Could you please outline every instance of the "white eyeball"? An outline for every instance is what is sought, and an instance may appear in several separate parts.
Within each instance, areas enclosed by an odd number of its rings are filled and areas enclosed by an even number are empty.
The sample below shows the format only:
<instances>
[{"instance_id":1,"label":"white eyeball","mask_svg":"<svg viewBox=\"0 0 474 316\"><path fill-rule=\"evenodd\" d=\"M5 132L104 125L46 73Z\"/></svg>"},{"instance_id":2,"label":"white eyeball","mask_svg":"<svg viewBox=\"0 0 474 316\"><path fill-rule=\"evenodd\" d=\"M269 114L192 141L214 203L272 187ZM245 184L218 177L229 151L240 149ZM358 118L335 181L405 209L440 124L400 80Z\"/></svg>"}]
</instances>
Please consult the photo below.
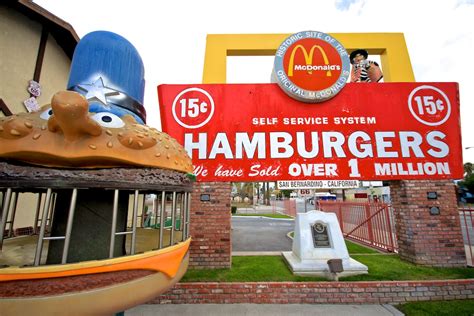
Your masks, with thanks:
<instances>
[{"instance_id":1,"label":"white eyeball","mask_svg":"<svg viewBox=\"0 0 474 316\"><path fill-rule=\"evenodd\" d=\"M109 112L100 112L93 115L92 118L94 120L102 126L104 127L111 128L120 128L124 126L125 124L121 118L114 114Z\"/></svg>"},{"instance_id":2,"label":"white eyeball","mask_svg":"<svg viewBox=\"0 0 474 316\"><path fill-rule=\"evenodd\" d=\"M52 108L48 108L48 109L44 111L40 114L40 118L45 119L43 120L48 120L53 114Z\"/></svg>"}]
</instances>

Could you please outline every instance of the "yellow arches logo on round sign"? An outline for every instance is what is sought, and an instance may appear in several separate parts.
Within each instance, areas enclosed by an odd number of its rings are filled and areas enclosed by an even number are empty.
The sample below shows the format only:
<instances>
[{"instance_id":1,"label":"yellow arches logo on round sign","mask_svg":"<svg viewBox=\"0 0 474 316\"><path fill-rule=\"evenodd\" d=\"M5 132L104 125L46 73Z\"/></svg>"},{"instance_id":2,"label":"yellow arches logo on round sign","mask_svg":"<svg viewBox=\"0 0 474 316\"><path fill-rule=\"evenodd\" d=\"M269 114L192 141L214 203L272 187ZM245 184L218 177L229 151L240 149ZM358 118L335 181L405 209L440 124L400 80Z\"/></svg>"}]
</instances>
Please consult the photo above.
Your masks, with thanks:
<instances>
[{"instance_id":1,"label":"yellow arches logo on round sign","mask_svg":"<svg viewBox=\"0 0 474 316\"><path fill-rule=\"evenodd\" d=\"M292 51L290 56L289 63L287 69L287 73L289 77L294 77L294 70L307 70L308 74L312 74L312 70L318 70L318 68L322 68L327 71L325 75L329 77L332 76L331 69L324 69L325 68L330 68L331 66L337 68L337 70L341 70L339 65L329 65L329 61L327 56L325 52L321 47L317 45L313 45L308 55L305 47L301 45L297 45ZM324 61L324 65L312 65L313 58L314 54L314 49L317 48L322 56ZM294 65L294 60L296 53L299 49L302 51L306 65Z\"/></svg>"},{"instance_id":2,"label":"yellow arches logo on round sign","mask_svg":"<svg viewBox=\"0 0 474 316\"><path fill-rule=\"evenodd\" d=\"M330 35L321 32L313 31L303 31L289 36L281 43L276 52L272 77L272 81L277 83L290 97L303 102L312 103L323 102L335 96L345 85L350 74L350 63L348 54L343 45Z\"/></svg>"}]
</instances>

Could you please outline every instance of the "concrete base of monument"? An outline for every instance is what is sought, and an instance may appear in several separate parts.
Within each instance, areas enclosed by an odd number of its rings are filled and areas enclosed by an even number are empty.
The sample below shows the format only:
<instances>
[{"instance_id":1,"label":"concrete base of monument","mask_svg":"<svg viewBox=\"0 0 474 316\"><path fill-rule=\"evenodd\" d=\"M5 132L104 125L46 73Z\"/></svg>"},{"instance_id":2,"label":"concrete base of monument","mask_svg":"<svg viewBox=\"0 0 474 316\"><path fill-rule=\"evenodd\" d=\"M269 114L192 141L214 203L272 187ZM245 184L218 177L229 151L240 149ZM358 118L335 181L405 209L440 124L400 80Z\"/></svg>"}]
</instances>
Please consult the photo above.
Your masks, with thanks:
<instances>
[{"instance_id":1,"label":"concrete base of monument","mask_svg":"<svg viewBox=\"0 0 474 316\"><path fill-rule=\"evenodd\" d=\"M287 264L293 273L293 274L303 276L313 276L324 277L328 279L334 279L334 274L329 271L327 260L323 259L317 260L302 260L298 257L292 252L282 252L284 258ZM364 274L368 274L368 268L363 264L351 258L342 261L343 271L337 274L338 277L343 277Z\"/></svg>"},{"instance_id":2,"label":"concrete base of monument","mask_svg":"<svg viewBox=\"0 0 474 316\"><path fill-rule=\"evenodd\" d=\"M314 210L309 212L296 214L295 229L292 250L291 252L282 252L283 256L293 273L297 275L316 276L326 277L330 279L336 279L340 277L363 274L368 274L368 267L350 257L335 213L327 213ZM333 266L332 272L327 262L332 259L341 259L341 264Z\"/></svg>"}]
</instances>

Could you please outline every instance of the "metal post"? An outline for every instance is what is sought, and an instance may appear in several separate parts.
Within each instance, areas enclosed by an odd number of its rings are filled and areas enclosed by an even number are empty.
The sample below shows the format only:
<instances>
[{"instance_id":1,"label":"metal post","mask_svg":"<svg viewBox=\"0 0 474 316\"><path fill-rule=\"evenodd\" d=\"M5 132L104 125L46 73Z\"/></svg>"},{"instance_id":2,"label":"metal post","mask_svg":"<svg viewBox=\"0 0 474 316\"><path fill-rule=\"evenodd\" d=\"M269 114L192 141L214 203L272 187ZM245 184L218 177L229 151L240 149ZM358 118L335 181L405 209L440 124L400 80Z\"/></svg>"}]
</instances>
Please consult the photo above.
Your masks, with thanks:
<instances>
[{"instance_id":1,"label":"metal post","mask_svg":"<svg viewBox=\"0 0 474 316\"><path fill-rule=\"evenodd\" d=\"M395 244L393 236L392 227L392 219L390 210L388 205L385 205L385 209L388 223L389 237L391 249L387 249L391 252L394 252L395 250Z\"/></svg>"},{"instance_id":2,"label":"metal post","mask_svg":"<svg viewBox=\"0 0 474 316\"><path fill-rule=\"evenodd\" d=\"M366 203L365 208L365 215L367 219L367 224L368 236L367 236L369 239L371 244L373 245L374 243L374 239L372 223L372 218L370 210L370 204L368 203Z\"/></svg>"},{"instance_id":3,"label":"metal post","mask_svg":"<svg viewBox=\"0 0 474 316\"><path fill-rule=\"evenodd\" d=\"M182 241L186 240L186 228L188 217L187 198L188 200L187 192L184 192L182 196L183 198L183 205L182 209L183 217L181 225L182 235Z\"/></svg>"},{"instance_id":4,"label":"metal post","mask_svg":"<svg viewBox=\"0 0 474 316\"><path fill-rule=\"evenodd\" d=\"M172 197L172 207L171 222L172 228L171 226L170 237L170 246L174 244L174 234L175 230L176 212L177 205L176 196L177 196L175 191L174 190Z\"/></svg>"},{"instance_id":5,"label":"metal post","mask_svg":"<svg viewBox=\"0 0 474 316\"><path fill-rule=\"evenodd\" d=\"M19 193L17 192L13 192L13 203L11 209L11 217L10 215L8 238L11 238L13 235L14 222L16 214L16 211Z\"/></svg>"},{"instance_id":6,"label":"metal post","mask_svg":"<svg viewBox=\"0 0 474 316\"><path fill-rule=\"evenodd\" d=\"M37 246L35 254L34 264L35 266L39 266L41 259L43 245L43 241L45 233L46 227L46 219L50 206L51 202L52 190L53 189L49 188L47 190L45 203L43 208L41 225L40 230L40 232L38 238Z\"/></svg>"},{"instance_id":7,"label":"metal post","mask_svg":"<svg viewBox=\"0 0 474 316\"><path fill-rule=\"evenodd\" d=\"M38 226L39 216L41 205L42 198L43 194L42 193L38 193L38 200L37 202L35 216L33 228L33 233L36 234L38 233Z\"/></svg>"},{"instance_id":8,"label":"metal post","mask_svg":"<svg viewBox=\"0 0 474 316\"><path fill-rule=\"evenodd\" d=\"M160 211L160 225L159 238L160 236L159 243L159 249L163 248L163 233L165 221L164 218L166 215L166 209L165 211L166 205L166 192L162 190L161 210Z\"/></svg>"},{"instance_id":9,"label":"metal post","mask_svg":"<svg viewBox=\"0 0 474 316\"><path fill-rule=\"evenodd\" d=\"M158 211L159 207L158 200L158 194L154 194L155 196L154 200L153 201L154 213L155 217L153 227L156 228L156 226L158 223Z\"/></svg>"},{"instance_id":10,"label":"metal post","mask_svg":"<svg viewBox=\"0 0 474 316\"><path fill-rule=\"evenodd\" d=\"M183 224L184 226L185 216L185 192L181 192L180 195L180 211L179 213L180 223L178 231L181 231L183 236L184 231Z\"/></svg>"},{"instance_id":11,"label":"metal post","mask_svg":"<svg viewBox=\"0 0 474 316\"><path fill-rule=\"evenodd\" d=\"M114 256L115 239L116 231L116 226L118 207L119 193L119 189L115 189L114 192L113 210L111 228L110 248L109 249L109 258L113 258Z\"/></svg>"},{"instance_id":12,"label":"metal post","mask_svg":"<svg viewBox=\"0 0 474 316\"><path fill-rule=\"evenodd\" d=\"M74 188L72 194L68 216L66 231L64 239L64 243L63 250L62 259L61 263L64 264L67 262L67 259L69 247L72 228L77 198L77 190L78 189Z\"/></svg>"},{"instance_id":13,"label":"metal post","mask_svg":"<svg viewBox=\"0 0 474 316\"><path fill-rule=\"evenodd\" d=\"M189 237L190 235L190 229L189 227L190 223L190 219L191 201L191 193L187 193L188 197L187 202L187 215L186 232L186 236Z\"/></svg>"},{"instance_id":14,"label":"metal post","mask_svg":"<svg viewBox=\"0 0 474 316\"><path fill-rule=\"evenodd\" d=\"M132 230L131 245L130 254L133 255L135 254L136 242L136 233L137 223L138 207L138 203L139 191L135 189L134 199L134 203L132 219ZM144 198L145 200L145 195Z\"/></svg>"},{"instance_id":15,"label":"metal post","mask_svg":"<svg viewBox=\"0 0 474 316\"><path fill-rule=\"evenodd\" d=\"M143 195L142 210L142 222L143 222L142 226L144 226L144 222L145 216L147 212L146 211L146 199L145 195Z\"/></svg>"},{"instance_id":16,"label":"metal post","mask_svg":"<svg viewBox=\"0 0 474 316\"><path fill-rule=\"evenodd\" d=\"M5 197L4 195L3 203L2 216L0 226L0 250L2 249L4 236L8 215L8 214L10 207L12 193L12 189L8 188Z\"/></svg>"},{"instance_id":17,"label":"metal post","mask_svg":"<svg viewBox=\"0 0 474 316\"><path fill-rule=\"evenodd\" d=\"M179 195L179 202L180 200L179 209L179 217L180 223L178 231L183 231L184 215L184 192L181 192Z\"/></svg>"},{"instance_id":18,"label":"metal post","mask_svg":"<svg viewBox=\"0 0 474 316\"><path fill-rule=\"evenodd\" d=\"M49 231L51 231L53 225L54 219L55 206L57 197L57 193L53 193L52 196L52 203L51 201L49 212L48 211L47 226L49 227Z\"/></svg>"}]
</instances>

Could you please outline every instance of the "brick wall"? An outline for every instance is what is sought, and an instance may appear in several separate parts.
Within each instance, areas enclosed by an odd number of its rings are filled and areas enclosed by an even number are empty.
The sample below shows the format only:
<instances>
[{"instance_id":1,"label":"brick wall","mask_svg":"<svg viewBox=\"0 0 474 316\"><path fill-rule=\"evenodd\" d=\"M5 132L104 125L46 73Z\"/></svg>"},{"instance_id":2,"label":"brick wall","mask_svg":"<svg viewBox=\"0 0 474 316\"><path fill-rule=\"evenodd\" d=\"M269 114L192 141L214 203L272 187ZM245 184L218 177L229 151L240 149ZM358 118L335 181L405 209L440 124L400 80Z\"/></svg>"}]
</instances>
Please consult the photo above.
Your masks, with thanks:
<instances>
[{"instance_id":1,"label":"brick wall","mask_svg":"<svg viewBox=\"0 0 474 316\"><path fill-rule=\"evenodd\" d=\"M452 181L446 180L440 181L418 180L416 181L394 181L390 183L391 194L395 216L395 224L398 238L399 252L401 258L407 261L421 265L450 267L466 265L465 254L459 217L455 187ZM433 206L437 206L440 210L440 215L431 215L429 209ZM427 192L437 192L438 197L435 201L427 198Z\"/></svg>"},{"instance_id":2,"label":"brick wall","mask_svg":"<svg viewBox=\"0 0 474 316\"><path fill-rule=\"evenodd\" d=\"M266 304L309 304L342 303L355 304L359 303L370 304L377 304L400 303L412 301L465 299L474 299L474 280L446 280L444 281L412 281L358 282L262 282L240 283L178 283L170 291L157 297L147 304L224 304L243 303Z\"/></svg>"},{"instance_id":3,"label":"brick wall","mask_svg":"<svg viewBox=\"0 0 474 316\"><path fill-rule=\"evenodd\" d=\"M195 182L191 196L190 225L190 233L192 238L192 242L190 248L190 267L195 268L231 268L231 211L230 207L231 193L231 183L217 182ZM201 201L201 194L210 195L210 201Z\"/></svg>"}]
</instances>

